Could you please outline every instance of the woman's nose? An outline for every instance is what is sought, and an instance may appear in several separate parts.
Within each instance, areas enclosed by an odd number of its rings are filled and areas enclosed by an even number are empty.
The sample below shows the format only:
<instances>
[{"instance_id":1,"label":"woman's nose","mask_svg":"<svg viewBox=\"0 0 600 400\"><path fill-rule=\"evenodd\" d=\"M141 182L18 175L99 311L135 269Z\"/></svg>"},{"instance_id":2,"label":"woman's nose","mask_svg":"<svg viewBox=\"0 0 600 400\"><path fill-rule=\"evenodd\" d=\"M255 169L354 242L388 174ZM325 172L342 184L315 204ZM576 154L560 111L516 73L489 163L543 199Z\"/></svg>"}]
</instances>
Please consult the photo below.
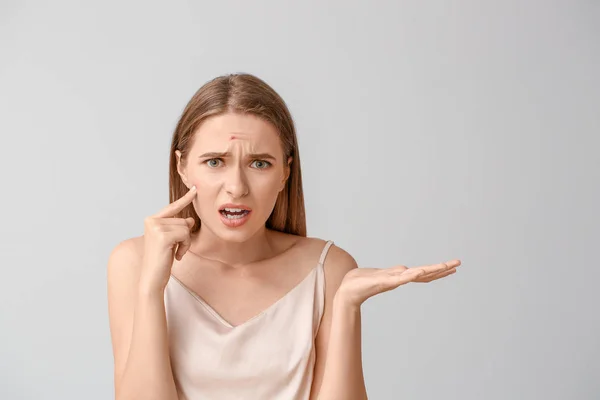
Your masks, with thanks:
<instances>
[{"instance_id":1,"label":"woman's nose","mask_svg":"<svg viewBox=\"0 0 600 400\"><path fill-rule=\"evenodd\" d=\"M239 198L244 196L248 194L249 188L246 178L243 173L239 167L236 167L229 170L226 177L225 187L227 192L231 197L235 198Z\"/></svg>"}]
</instances>

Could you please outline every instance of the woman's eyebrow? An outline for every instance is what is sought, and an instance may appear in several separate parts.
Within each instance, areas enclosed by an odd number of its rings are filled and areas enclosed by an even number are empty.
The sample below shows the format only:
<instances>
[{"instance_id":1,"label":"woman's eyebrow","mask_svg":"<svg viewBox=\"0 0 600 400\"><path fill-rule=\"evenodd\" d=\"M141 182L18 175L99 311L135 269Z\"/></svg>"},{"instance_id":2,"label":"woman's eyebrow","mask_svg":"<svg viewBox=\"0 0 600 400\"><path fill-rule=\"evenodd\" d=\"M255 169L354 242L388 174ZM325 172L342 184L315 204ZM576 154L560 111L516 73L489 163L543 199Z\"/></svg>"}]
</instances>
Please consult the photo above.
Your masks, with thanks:
<instances>
[{"instance_id":1,"label":"woman's eyebrow","mask_svg":"<svg viewBox=\"0 0 600 400\"><path fill-rule=\"evenodd\" d=\"M231 153L229 152L209 152L203 154L198 157L201 158L224 158L231 157ZM248 158L257 159L269 159L276 160L276 158L270 154L268 153L250 153L252 154L248 154Z\"/></svg>"},{"instance_id":2,"label":"woman's eyebrow","mask_svg":"<svg viewBox=\"0 0 600 400\"><path fill-rule=\"evenodd\" d=\"M256 159L269 159L276 160L276 158L268 153L251 153L253 154L249 154L249 158Z\"/></svg>"},{"instance_id":3,"label":"woman's eyebrow","mask_svg":"<svg viewBox=\"0 0 600 400\"><path fill-rule=\"evenodd\" d=\"M199 156L199 158L223 158L228 157L232 154L228 152L207 152L209 153L205 153Z\"/></svg>"}]
</instances>

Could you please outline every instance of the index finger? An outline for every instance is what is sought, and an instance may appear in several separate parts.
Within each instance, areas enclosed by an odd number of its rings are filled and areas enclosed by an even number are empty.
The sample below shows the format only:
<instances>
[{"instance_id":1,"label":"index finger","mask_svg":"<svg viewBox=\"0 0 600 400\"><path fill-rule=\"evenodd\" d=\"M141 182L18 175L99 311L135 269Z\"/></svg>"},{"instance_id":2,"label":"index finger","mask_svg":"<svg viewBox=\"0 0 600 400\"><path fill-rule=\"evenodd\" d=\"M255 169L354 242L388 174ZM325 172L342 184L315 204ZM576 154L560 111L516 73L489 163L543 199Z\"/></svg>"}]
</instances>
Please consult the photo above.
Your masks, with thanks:
<instances>
[{"instance_id":1,"label":"index finger","mask_svg":"<svg viewBox=\"0 0 600 400\"><path fill-rule=\"evenodd\" d=\"M192 202L195 197L197 189L193 185L185 195L173 202L168 205L153 216L159 218L172 217L174 216L189 204Z\"/></svg>"}]
</instances>

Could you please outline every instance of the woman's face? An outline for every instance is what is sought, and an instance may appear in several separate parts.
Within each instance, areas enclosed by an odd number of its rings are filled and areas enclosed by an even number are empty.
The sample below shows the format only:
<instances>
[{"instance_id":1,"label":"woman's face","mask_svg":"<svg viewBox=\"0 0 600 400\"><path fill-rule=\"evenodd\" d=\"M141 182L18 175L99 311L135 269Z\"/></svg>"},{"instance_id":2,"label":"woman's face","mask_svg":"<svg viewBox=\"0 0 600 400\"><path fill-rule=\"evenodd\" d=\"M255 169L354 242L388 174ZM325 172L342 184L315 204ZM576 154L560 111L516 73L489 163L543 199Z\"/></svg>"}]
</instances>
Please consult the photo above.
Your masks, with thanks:
<instances>
[{"instance_id":1,"label":"woman's face","mask_svg":"<svg viewBox=\"0 0 600 400\"><path fill-rule=\"evenodd\" d=\"M224 240L243 242L252 236L264 226L273 209L279 192L284 189L289 172L290 157L284 164L284 156L277 130L269 123L254 115L246 114L227 113L222 115L211 117L204 121L196 132L185 165L178 164L178 171L187 187L197 186L197 196L193 204L203 226ZM177 151L178 161L181 154Z\"/></svg>"}]
</instances>

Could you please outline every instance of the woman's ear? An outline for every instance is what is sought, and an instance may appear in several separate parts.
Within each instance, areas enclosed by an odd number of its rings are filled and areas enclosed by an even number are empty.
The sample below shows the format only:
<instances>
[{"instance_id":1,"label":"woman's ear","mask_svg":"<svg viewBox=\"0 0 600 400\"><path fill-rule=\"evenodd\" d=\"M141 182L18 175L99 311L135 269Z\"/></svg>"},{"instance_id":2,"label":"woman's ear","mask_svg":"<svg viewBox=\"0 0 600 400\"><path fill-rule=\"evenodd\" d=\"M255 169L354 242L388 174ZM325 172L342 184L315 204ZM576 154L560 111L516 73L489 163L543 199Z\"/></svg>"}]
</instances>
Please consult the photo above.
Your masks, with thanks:
<instances>
[{"instance_id":1,"label":"woman's ear","mask_svg":"<svg viewBox=\"0 0 600 400\"><path fill-rule=\"evenodd\" d=\"M288 158L287 163L284 169L284 176L280 190L281 191L285 188L287 180L288 180L291 172L291 163L293 159L291 156L289 157Z\"/></svg>"},{"instance_id":2,"label":"woman's ear","mask_svg":"<svg viewBox=\"0 0 600 400\"><path fill-rule=\"evenodd\" d=\"M181 159L182 153L178 150L175 151L176 159L177 171L181 178L184 184L189 188L189 185L188 180L186 175L185 166L183 165L182 158Z\"/></svg>"}]
</instances>

